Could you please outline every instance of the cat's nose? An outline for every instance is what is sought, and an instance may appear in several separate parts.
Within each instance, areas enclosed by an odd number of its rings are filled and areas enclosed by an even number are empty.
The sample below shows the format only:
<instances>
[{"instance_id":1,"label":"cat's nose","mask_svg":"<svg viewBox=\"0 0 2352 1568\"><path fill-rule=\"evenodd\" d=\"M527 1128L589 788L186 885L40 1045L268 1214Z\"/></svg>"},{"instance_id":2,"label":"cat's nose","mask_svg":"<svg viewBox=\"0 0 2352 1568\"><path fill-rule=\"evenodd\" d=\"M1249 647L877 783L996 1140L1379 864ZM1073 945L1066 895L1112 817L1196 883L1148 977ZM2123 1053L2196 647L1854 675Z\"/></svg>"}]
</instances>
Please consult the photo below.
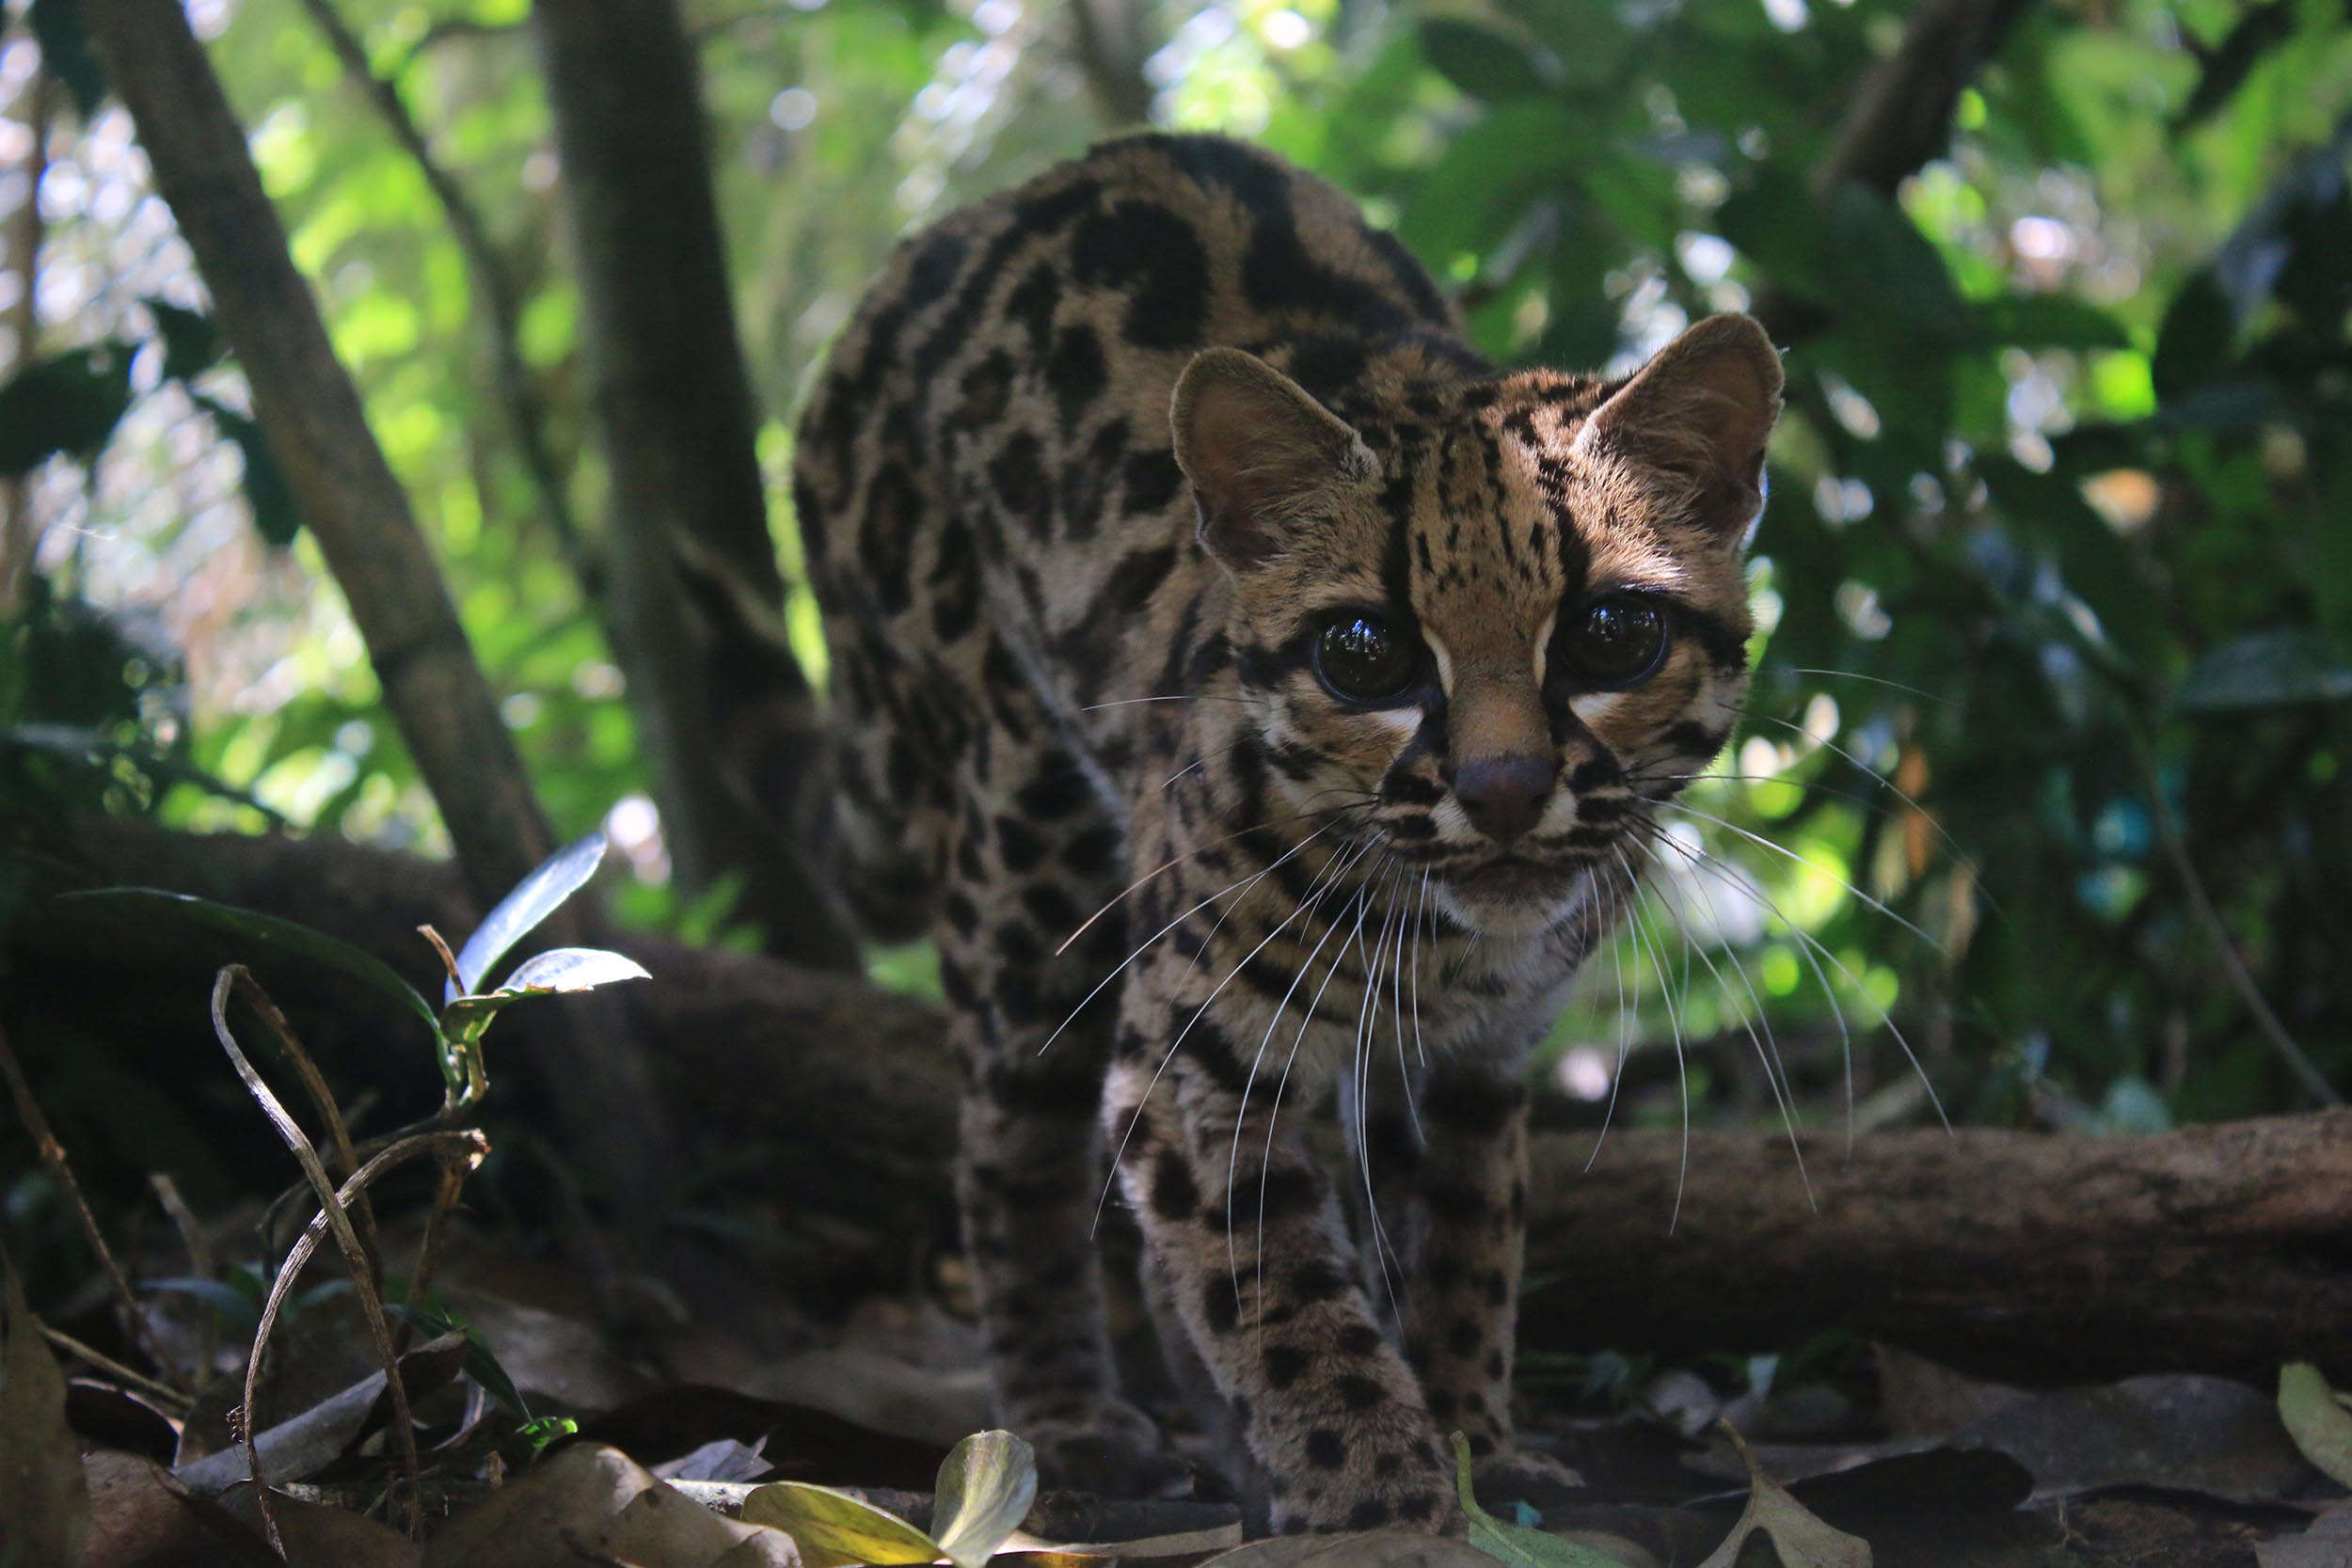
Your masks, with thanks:
<instances>
[{"instance_id":1,"label":"cat's nose","mask_svg":"<svg viewBox=\"0 0 2352 1568\"><path fill-rule=\"evenodd\" d=\"M1454 794L1474 826L1488 836L1503 841L1533 829L1541 816L1559 772L1557 757L1516 753L1476 760L1461 766L1454 781Z\"/></svg>"}]
</instances>

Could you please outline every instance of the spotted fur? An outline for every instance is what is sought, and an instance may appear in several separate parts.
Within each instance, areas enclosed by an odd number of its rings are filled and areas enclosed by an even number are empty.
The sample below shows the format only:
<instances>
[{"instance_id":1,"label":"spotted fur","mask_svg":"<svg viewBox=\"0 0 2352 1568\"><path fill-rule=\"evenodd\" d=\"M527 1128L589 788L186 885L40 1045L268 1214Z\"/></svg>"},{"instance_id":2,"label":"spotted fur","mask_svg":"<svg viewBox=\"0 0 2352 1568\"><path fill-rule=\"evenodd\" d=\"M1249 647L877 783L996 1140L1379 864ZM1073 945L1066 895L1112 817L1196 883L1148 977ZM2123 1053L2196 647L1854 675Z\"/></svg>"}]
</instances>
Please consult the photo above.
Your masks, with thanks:
<instances>
[{"instance_id":1,"label":"spotted fur","mask_svg":"<svg viewBox=\"0 0 2352 1568\"><path fill-rule=\"evenodd\" d=\"M1115 1387L1090 1236L1106 1153L1146 1238L1146 1285L1172 1360L1188 1372L1280 1529L1454 1523L1445 1433L1460 1429L1480 1455L1510 1454L1509 1386L1525 1200L1525 1097L1518 1068L1633 880L1645 808L1717 752L1741 705L1749 626L1740 560L1781 384L1776 355L1746 317L1703 321L1629 380L1490 368L1421 268L1336 190L1247 147L1216 138L1150 136L1116 142L944 221L901 247L834 352L801 430L795 493L839 674L841 845L881 927L933 931L964 1078L958 1188L1002 1414L1063 1481L1117 1489L1162 1485L1175 1475L1153 1426ZM1336 693L1327 626L1373 615L1418 672L1409 689L1374 703ZM1601 601L1664 629L1656 671L1617 689L1588 676ZM1331 1173L1309 1156L1300 1110L1337 1092L1353 1168Z\"/></svg>"}]
</instances>

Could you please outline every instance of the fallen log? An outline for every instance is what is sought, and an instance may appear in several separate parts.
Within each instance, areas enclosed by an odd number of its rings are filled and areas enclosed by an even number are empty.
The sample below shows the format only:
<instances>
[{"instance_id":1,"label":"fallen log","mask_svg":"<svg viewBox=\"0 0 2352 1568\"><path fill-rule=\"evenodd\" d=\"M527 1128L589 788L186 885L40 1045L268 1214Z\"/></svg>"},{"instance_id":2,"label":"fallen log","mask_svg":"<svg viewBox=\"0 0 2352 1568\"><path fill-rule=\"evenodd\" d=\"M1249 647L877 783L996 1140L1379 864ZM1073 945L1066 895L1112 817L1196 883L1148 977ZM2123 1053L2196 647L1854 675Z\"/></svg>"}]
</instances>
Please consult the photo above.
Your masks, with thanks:
<instances>
[{"instance_id":1,"label":"fallen log","mask_svg":"<svg viewBox=\"0 0 2352 1568\"><path fill-rule=\"evenodd\" d=\"M1540 1132L1534 1138L1525 1344L1676 1353L1769 1350L1840 1326L2008 1382L2073 1383L2162 1370L2204 1370L2268 1383L2280 1360L2313 1359L2338 1383L2352 1383L2352 1109L2183 1129L2155 1136L2099 1139L1981 1129L1905 1131L1804 1137L1804 1173L1779 1132L1698 1132L1683 1144L1674 1132L1612 1132L1591 1171L1592 1132ZM646 1031L678 1124L705 1145L766 1144L790 1212L850 1221L862 1234L929 1238L945 1211L955 1085L935 1007L848 978L759 958L632 937L622 943L657 976L631 995L633 1026ZM190 837L122 821L75 826L76 872L50 863L43 883L143 880L265 909L319 926L394 960L421 987L438 978L411 928L424 919L461 932L473 919L453 871L421 860L316 841ZM196 974L183 939L81 926L87 915L28 897L6 934L6 957L19 981L40 975L47 990L169 997L173 973ZM208 1052L198 985L187 1005L190 1050Z\"/></svg>"},{"instance_id":2,"label":"fallen log","mask_svg":"<svg viewBox=\"0 0 2352 1568\"><path fill-rule=\"evenodd\" d=\"M1525 1303L1522 1340L1570 1349L1608 1343L1662 1352L1772 1350L1825 1328L1846 1327L1981 1375L2031 1385L2096 1381L2153 1370L2202 1370L2270 1385L2282 1360L2316 1360L2338 1384L2352 1378L2352 1110L2193 1126L2153 1136L2099 1138L1981 1129L1886 1131L1857 1138L1849 1156L1841 1134L1806 1135L1804 1177L1783 1134L1693 1133L1685 1184L1678 1136L1669 1133L1612 1134L1589 1174L1592 1135L1549 1133L1534 1139L1529 1275L1553 1281Z\"/></svg>"}]
</instances>

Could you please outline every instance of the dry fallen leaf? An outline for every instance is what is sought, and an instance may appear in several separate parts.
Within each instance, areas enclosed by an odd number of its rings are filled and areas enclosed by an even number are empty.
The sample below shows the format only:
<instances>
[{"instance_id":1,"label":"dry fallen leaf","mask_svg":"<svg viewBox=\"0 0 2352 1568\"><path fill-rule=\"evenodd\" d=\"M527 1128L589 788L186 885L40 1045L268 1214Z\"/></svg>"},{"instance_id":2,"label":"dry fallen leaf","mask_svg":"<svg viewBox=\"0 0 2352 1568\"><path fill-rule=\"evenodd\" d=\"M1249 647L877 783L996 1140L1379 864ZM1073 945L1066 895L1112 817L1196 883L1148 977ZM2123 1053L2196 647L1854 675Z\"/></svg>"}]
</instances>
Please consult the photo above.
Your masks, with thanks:
<instances>
[{"instance_id":1,"label":"dry fallen leaf","mask_svg":"<svg viewBox=\"0 0 2352 1568\"><path fill-rule=\"evenodd\" d=\"M1764 1475L1744 1441L1728 1423L1718 1423L1745 1464L1751 1484L1748 1504L1727 1537L1698 1568L1733 1568L1749 1536L1760 1529L1769 1536L1784 1568L1871 1568L1872 1557L1867 1543L1832 1528L1798 1503L1787 1491Z\"/></svg>"},{"instance_id":2,"label":"dry fallen leaf","mask_svg":"<svg viewBox=\"0 0 2352 1568\"><path fill-rule=\"evenodd\" d=\"M580 1568L580 1546L645 1568L801 1568L802 1560L788 1535L723 1518L684 1497L617 1450L582 1442L564 1449L450 1521L427 1544L423 1568Z\"/></svg>"},{"instance_id":3,"label":"dry fallen leaf","mask_svg":"<svg viewBox=\"0 0 2352 1568\"><path fill-rule=\"evenodd\" d=\"M66 1384L24 1298L22 1282L10 1267L0 1294L0 1561L29 1564L79 1563L89 1527L89 1507L77 1442L65 1423Z\"/></svg>"}]
</instances>

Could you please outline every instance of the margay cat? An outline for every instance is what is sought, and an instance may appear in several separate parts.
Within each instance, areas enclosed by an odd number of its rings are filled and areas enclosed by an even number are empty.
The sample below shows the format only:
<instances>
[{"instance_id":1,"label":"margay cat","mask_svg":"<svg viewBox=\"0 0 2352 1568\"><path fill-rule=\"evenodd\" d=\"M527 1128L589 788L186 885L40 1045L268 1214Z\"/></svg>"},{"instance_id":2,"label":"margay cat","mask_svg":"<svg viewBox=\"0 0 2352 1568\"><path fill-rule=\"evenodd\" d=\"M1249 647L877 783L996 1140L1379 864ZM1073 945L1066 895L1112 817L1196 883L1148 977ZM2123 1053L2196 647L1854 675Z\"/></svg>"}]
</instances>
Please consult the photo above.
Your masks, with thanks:
<instances>
[{"instance_id":1,"label":"margay cat","mask_svg":"<svg viewBox=\"0 0 2352 1568\"><path fill-rule=\"evenodd\" d=\"M1155 1428L1115 1386L1091 1239L1106 1152L1145 1236L1146 1287L1170 1359L1199 1388L1279 1529L1454 1523L1448 1432L1489 1457L1512 1452L1508 1397L1525 1197L1522 1062L1636 875L1646 800L1667 797L1719 751L1744 697L1749 621L1740 559L1783 381L1775 351L1746 316L1702 320L1627 381L1489 367L1415 261L1334 189L1242 144L1158 135L1116 142L946 220L903 245L834 349L801 431L795 492L853 738L841 760L844 847L867 868L864 905L901 929L931 918L964 1077L958 1188L1003 1421L1035 1442L1050 1476L1114 1490L1168 1481L1173 1467ZM1343 1174L1310 1159L1299 1110L1336 1085L1354 1144Z\"/></svg>"}]
</instances>

